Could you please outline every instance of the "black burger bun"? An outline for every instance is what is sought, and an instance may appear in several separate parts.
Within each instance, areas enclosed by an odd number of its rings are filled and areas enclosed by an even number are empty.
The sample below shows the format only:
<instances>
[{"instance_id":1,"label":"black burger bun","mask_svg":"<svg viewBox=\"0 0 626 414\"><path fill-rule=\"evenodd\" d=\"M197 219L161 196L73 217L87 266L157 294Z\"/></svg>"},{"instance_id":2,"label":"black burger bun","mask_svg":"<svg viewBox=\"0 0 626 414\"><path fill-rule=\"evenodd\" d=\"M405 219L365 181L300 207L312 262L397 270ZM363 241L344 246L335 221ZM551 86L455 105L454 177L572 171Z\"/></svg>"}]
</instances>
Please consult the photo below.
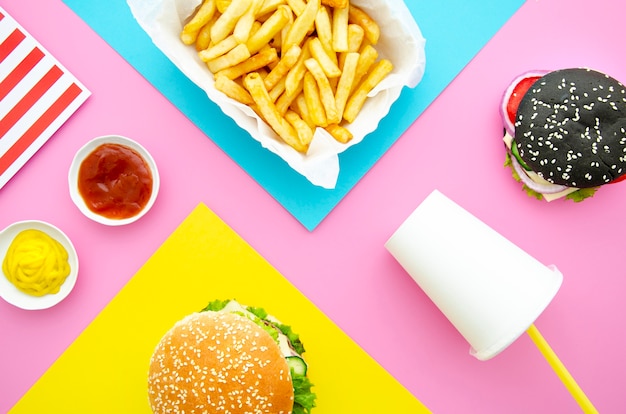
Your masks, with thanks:
<instances>
[{"instance_id":1,"label":"black burger bun","mask_svg":"<svg viewBox=\"0 0 626 414\"><path fill-rule=\"evenodd\" d=\"M231 313L207 311L191 314L175 324L163 337L157 346L150 362L148 384L148 395L151 408L156 413L212 413L227 412L232 414L253 413L290 413L293 406L294 394L289 367L278 346L269 334L247 318Z\"/></svg>"},{"instance_id":2,"label":"black burger bun","mask_svg":"<svg viewBox=\"0 0 626 414\"><path fill-rule=\"evenodd\" d=\"M520 156L529 167L549 182L579 188L597 187L615 180L626 173L626 92L624 86L612 77L591 69L574 68L553 71L543 76L533 84L521 101L517 111L515 126L515 141Z\"/></svg>"}]
</instances>

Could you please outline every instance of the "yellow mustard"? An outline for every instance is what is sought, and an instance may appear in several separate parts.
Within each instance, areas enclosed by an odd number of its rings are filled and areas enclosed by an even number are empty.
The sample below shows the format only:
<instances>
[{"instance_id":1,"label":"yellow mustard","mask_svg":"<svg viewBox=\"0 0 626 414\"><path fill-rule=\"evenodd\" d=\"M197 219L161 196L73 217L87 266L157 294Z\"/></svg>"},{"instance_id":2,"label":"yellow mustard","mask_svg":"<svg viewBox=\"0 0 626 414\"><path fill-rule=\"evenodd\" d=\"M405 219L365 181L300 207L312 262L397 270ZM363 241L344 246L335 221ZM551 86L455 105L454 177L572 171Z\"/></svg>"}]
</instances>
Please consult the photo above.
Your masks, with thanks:
<instances>
[{"instance_id":1,"label":"yellow mustard","mask_svg":"<svg viewBox=\"0 0 626 414\"><path fill-rule=\"evenodd\" d=\"M21 291L32 296L40 296L58 293L62 284L70 273L70 268L67 251L59 242L44 232L34 229L29 229L21 232L14 238L8 249L1 268L7 279Z\"/></svg>"}]
</instances>

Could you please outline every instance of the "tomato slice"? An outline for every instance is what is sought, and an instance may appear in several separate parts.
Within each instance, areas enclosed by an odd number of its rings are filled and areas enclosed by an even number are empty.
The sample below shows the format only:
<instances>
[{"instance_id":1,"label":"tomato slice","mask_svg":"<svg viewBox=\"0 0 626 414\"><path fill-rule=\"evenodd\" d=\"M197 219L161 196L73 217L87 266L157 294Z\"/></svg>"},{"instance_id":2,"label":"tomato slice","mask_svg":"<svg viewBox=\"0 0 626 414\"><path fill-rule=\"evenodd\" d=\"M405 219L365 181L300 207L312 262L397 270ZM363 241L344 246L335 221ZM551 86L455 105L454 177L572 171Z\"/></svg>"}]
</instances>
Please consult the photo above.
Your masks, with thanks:
<instances>
[{"instance_id":1,"label":"tomato slice","mask_svg":"<svg viewBox=\"0 0 626 414\"><path fill-rule=\"evenodd\" d=\"M531 76L525 78L518 82L510 96L506 107L508 119L513 123L515 122L517 110L520 103L523 97L530 88L541 76Z\"/></svg>"}]
</instances>

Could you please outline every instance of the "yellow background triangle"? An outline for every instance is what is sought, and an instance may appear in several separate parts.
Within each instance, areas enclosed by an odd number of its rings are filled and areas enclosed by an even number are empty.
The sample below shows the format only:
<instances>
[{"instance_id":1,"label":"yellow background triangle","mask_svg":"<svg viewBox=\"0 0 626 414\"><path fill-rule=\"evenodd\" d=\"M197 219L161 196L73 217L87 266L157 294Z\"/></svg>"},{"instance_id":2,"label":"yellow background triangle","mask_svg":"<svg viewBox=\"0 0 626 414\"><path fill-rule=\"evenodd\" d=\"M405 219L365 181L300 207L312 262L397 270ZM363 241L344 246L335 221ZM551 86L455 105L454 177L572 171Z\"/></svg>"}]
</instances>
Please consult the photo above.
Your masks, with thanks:
<instances>
[{"instance_id":1,"label":"yellow background triangle","mask_svg":"<svg viewBox=\"0 0 626 414\"><path fill-rule=\"evenodd\" d=\"M263 308L299 333L306 348L305 358L309 365L309 375L317 395L317 405L312 414L339 413L430 413L428 409L399 383L204 204L199 204L119 293L16 405L10 413L130 413L134 414L149 413L146 388L148 363L153 350L163 334L178 320L188 314L201 309L212 299L235 299L243 304ZM377 334L372 326L372 336Z\"/></svg>"}]
</instances>

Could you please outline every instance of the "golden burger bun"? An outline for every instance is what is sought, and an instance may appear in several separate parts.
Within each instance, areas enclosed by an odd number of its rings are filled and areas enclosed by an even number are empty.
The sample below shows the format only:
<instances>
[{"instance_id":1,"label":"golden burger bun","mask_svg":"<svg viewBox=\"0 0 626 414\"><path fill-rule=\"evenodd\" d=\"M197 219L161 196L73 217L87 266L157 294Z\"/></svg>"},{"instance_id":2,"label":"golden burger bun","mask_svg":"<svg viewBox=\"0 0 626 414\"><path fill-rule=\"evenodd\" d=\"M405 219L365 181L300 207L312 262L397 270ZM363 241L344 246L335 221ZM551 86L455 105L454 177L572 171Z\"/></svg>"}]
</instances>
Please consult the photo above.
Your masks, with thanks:
<instances>
[{"instance_id":1,"label":"golden burger bun","mask_svg":"<svg viewBox=\"0 0 626 414\"><path fill-rule=\"evenodd\" d=\"M148 394L151 407L154 413L208 413L221 412L233 414L253 413L266 414L292 413L294 394L289 367L278 346L269 334L247 318L231 313L205 311L189 315L174 325L163 337L154 352L150 362L148 382Z\"/></svg>"}]
</instances>

